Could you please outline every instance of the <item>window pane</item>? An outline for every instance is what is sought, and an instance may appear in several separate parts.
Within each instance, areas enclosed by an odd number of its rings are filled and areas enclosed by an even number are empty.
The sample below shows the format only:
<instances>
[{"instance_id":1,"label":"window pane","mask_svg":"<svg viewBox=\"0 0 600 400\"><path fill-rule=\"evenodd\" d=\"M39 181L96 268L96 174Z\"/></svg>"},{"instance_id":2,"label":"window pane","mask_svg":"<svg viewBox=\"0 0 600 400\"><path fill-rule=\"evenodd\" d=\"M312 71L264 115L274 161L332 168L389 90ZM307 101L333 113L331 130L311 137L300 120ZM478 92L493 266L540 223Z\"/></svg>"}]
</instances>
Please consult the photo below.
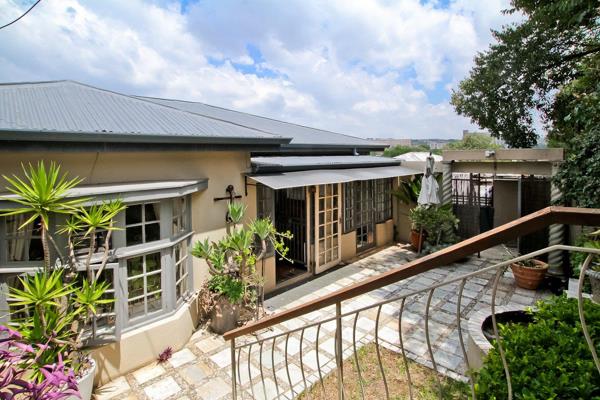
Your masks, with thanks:
<instances>
[{"instance_id":1,"label":"window pane","mask_svg":"<svg viewBox=\"0 0 600 400\"><path fill-rule=\"evenodd\" d=\"M148 297L148 313L158 311L162 309L162 294L163 293L160 292L153 294Z\"/></svg>"},{"instance_id":2,"label":"window pane","mask_svg":"<svg viewBox=\"0 0 600 400\"><path fill-rule=\"evenodd\" d=\"M160 223L154 223L150 224L146 224L145 227L145 242L147 243L153 241L160 240Z\"/></svg>"},{"instance_id":3,"label":"window pane","mask_svg":"<svg viewBox=\"0 0 600 400\"><path fill-rule=\"evenodd\" d=\"M149 204L145 204L145 222L159 221L160 217L160 203L151 203Z\"/></svg>"},{"instance_id":4,"label":"window pane","mask_svg":"<svg viewBox=\"0 0 600 400\"><path fill-rule=\"evenodd\" d=\"M159 272L152 275L148 275L147 278L147 293L150 293L161 289L161 273Z\"/></svg>"},{"instance_id":5,"label":"window pane","mask_svg":"<svg viewBox=\"0 0 600 400\"><path fill-rule=\"evenodd\" d=\"M131 318L145 314L144 306L145 302L145 298L139 298L141 299L132 300L128 302L128 310L129 318Z\"/></svg>"},{"instance_id":6,"label":"window pane","mask_svg":"<svg viewBox=\"0 0 600 400\"><path fill-rule=\"evenodd\" d=\"M142 205L138 204L136 205L131 205L126 208L126 224L129 225L133 224L140 223L142 222L141 213Z\"/></svg>"},{"instance_id":7,"label":"window pane","mask_svg":"<svg viewBox=\"0 0 600 400\"><path fill-rule=\"evenodd\" d=\"M127 260L127 273L128 277L132 277L134 276L141 275L143 272L143 258L144 257L141 256L137 257L131 258Z\"/></svg>"},{"instance_id":8,"label":"window pane","mask_svg":"<svg viewBox=\"0 0 600 400\"><path fill-rule=\"evenodd\" d=\"M160 253L153 253L145 256L146 258L146 273L150 273L154 271L160 270L161 266L161 258Z\"/></svg>"},{"instance_id":9,"label":"window pane","mask_svg":"<svg viewBox=\"0 0 600 400\"><path fill-rule=\"evenodd\" d=\"M133 298L144 295L144 281L143 277L139 277L139 278L130 279L128 282L128 296L129 298Z\"/></svg>"},{"instance_id":10,"label":"window pane","mask_svg":"<svg viewBox=\"0 0 600 400\"><path fill-rule=\"evenodd\" d=\"M135 227L130 227L126 228L126 246L130 246L143 243L142 228L142 226L133 226Z\"/></svg>"}]
</instances>

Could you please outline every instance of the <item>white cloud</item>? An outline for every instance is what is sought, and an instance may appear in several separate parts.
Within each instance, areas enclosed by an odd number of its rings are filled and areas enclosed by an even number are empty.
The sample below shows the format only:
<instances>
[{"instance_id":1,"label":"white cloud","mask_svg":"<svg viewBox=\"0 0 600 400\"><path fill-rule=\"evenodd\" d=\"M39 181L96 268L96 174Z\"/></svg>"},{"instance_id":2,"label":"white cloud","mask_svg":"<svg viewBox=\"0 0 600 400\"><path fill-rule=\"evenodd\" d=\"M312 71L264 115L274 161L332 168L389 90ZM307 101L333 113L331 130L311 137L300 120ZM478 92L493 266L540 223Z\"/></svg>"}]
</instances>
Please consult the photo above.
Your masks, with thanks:
<instances>
[{"instance_id":1,"label":"white cloud","mask_svg":"<svg viewBox=\"0 0 600 400\"><path fill-rule=\"evenodd\" d=\"M452 107L438 97L459 81L469 71L474 53L486 47L491 38L488 29L509 21L499 13L507 6L506 1L455 0L446 9L412 0L385 2L373 0L290 1L282 2L260 1L245 2L228 0L191 3L186 14L181 14L179 3L107 0L100 2L65 0L59 2L41 2L31 13L16 24L0 32L0 81L73 79L121 92L195 100L361 136L428 137L458 137L463 128L471 128L468 121L453 112ZM24 6L16 0L0 0L0 15L7 19L18 15ZM261 60L256 59L255 48L262 54Z\"/></svg>"}]
</instances>

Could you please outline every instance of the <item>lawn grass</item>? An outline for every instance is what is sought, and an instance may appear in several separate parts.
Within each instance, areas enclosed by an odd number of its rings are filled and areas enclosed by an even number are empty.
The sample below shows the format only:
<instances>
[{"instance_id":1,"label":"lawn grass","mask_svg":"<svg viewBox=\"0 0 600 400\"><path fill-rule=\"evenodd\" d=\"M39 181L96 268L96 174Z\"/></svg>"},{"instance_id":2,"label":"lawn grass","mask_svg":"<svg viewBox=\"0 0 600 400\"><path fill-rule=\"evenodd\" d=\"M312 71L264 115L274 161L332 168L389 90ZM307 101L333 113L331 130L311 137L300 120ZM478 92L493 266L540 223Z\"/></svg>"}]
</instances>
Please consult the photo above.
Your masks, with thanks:
<instances>
[{"instance_id":1,"label":"lawn grass","mask_svg":"<svg viewBox=\"0 0 600 400\"><path fill-rule=\"evenodd\" d=\"M365 399L372 400L385 400L385 390L377 358L376 345L372 343L365 346L358 350L358 356L362 379ZM380 348L382 363L384 367L391 400L409 399L409 388L402 356L384 348ZM434 371L409 360L409 365L414 399L422 400L439 399L440 387ZM336 372L334 371L324 379L324 391L320 382L316 382L314 386L309 390L309 395L302 393L298 398L304 400L310 399L319 400L336 400L338 397ZM361 399L361 389L355 364L354 356L344 362L344 390L346 399ZM466 399L470 392L467 384L440 376L442 395L443 400Z\"/></svg>"}]
</instances>

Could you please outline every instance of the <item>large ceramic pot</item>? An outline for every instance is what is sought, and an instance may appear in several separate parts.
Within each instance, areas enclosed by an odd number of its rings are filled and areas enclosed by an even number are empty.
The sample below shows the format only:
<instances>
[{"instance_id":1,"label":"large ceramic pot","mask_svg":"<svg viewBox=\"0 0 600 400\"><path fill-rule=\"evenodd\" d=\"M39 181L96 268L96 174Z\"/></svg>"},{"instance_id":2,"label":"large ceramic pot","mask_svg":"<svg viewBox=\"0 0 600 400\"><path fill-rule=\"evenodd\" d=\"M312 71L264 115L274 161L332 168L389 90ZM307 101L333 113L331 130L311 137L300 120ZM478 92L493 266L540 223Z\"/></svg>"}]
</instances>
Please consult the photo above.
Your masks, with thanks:
<instances>
[{"instance_id":1,"label":"large ceramic pot","mask_svg":"<svg viewBox=\"0 0 600 400\"><path fill-rule=\"evenodd\" d=\"M592 301L595 303L600 304L600 271L595 271L588 269L587 271L586 269L586 274L589 278L591 284L592 294Z\"/></svg>"},{"instance_id":2,"label":"large ceramic pot","mask_svg":"<svg viewBox=\"0 0 600 400\"><path fill-rule=\"evenodd\" d=\"M211 328L215 333L222 334L228 331L236 328L239 320L240 312L240 307L236 304L232 304L229 300L224 297L219 297L211 313L211 322L210 324Z\"/></svg>"},{"instance_id":3,"label":"large ceramic pot","mask_svg":"<svg viewBox=\"0 0 600 400\"><path fill-rule=\"evenodd\" d=\"M87 370L81 377L77 379L80 397L74 396L69 396L66 400L90 400L92 396L94 382L94 378L97 367L96 362L92 359L90 359L91 366Z\"/></svg>"},{"instance_id":4,"label":"large ceramic pot","mask_svg":"<svg viewBox=\"0 0 600 400\"><path fill-rule=\"evenodd\" d=\"M411 230L410 238L411 246L416 250L418 250L422 248L425 235L419 231L415 230Z\"/></svg>"},{"instance_id":5,"label":"large ceramic pot","mask_svg":"<svg viewBox=\"0 0 600 400\"><path fill-rule=\"evenodd\" d=\"M530 260L537 266L533 267L530 267L515 263L511 264L511 268L516 281L517 286L526 289L534 290L537 289L544 277L548 269L548 264L538 260Z\"/></svg>"}]
</instances>

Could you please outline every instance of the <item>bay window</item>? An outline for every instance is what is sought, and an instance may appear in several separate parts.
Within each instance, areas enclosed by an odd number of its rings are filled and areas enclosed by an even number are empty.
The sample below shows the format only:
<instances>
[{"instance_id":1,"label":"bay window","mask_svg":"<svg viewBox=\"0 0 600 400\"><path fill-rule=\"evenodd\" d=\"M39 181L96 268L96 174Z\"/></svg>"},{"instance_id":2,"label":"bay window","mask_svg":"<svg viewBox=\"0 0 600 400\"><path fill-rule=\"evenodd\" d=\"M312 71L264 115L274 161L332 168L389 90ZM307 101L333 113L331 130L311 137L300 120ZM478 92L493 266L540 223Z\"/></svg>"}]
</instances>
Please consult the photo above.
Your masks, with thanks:
<instances>
[{"instance_id":1,"label":"bay window","mask_svg":"<svg viewBox=\"0 0 600 400\"><path fill-rule=\"evenodd\" d=\"M105 337L118 337L122 332L152 321L174 312L185 302L192 288L192 260L189 254L191 236L191 195L141 201L138 197L135 202L126 203L127 209L115 217L111 241L111 258L102 273L102 279L110 284L106 296L116 301L98 309L98 317L95 322L96 331ZM29 267L41 267L44 256L41 241L40 221L36 220L22 229L17 229L31 217L25 214L0 218L0 267L15 268L15 272L34 271ZM106 231L97 231L91 269L98 270L103 251ZM56 233L56 227L64 223L64 216L58 216L55 223L52 219L50 229L58 246L66 248L66 238ZM89 237L79 237L75 249L77 258L87 256L89 245ZM86 271L79 271L82 280Z\"/></svg>"}]
</instances>

